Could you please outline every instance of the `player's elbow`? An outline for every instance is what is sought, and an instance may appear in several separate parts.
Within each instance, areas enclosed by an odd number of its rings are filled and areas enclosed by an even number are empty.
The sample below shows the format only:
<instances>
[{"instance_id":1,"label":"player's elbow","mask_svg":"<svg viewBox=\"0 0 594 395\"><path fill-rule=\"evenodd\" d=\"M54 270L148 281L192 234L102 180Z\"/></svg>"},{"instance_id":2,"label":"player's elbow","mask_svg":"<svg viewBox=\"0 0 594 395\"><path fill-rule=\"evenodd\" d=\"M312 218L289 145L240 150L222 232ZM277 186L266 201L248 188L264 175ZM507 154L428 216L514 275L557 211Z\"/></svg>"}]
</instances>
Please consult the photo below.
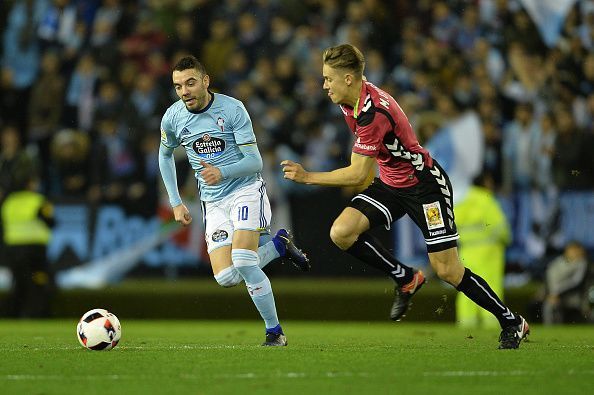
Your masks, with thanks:
<instances>
[{"instance_id":1,"label":"player's elbow","mask_svg":"<svg viewBox=\"0 0 594 395\"><path fill-rule=\"evenodd\" d=\"M263 169L263 161L261 157L262 156L257 156L255 163L256 170L257 172L261 172Z\"/></svg>"},{"instance_id":2,"label":"player's elbow","mask_svg":"<svg viewBox=\"0 0 594 395\"><path fill-rule=\"evenodd\" d=\"M262 172L263 168L263 160L261 156L257 152L256 154L248 156L249 161L246 161L245 166L246 164L248 168L249 166L249 171L252 172L257 173Z\"/></svg>"},{"instance_id":3,"label":"player's elbow","mask_svg":"<svg viewBox=\"0 0 594 395\"><path fill-rule=\"evenodd\" d=\"M352 179L353 183L353 186L360 186L364 184L366 182L367 178L367 174L366 173L362 173L358 172L360 173L356 173Z\"/></svg>"},{"instance_id":4,"label":"player's elbow","mask_svg":"<svg viewBox=\"0 0 594 395\"><path fill-rule=\"evenodd\" d=\"M261 161L257 163L252 163L248 166L244 168L246 172L251 174L254 173L261 173L263 169L263 165Z\"/></svg>"}]
</instances>

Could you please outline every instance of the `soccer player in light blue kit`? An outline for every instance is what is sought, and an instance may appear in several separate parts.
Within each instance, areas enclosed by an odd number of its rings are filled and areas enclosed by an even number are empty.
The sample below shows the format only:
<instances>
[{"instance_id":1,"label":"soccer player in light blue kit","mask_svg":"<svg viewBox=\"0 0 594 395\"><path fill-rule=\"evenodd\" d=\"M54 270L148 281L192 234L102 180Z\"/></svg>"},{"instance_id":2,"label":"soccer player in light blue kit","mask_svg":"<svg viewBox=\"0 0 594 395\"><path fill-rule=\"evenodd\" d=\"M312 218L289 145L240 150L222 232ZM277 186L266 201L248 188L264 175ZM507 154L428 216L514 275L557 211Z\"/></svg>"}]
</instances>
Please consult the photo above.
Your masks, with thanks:
<instances>
[{"instance_id":1,"label":"soccer player in light blue kit","mask_svg":"<svg viewBox=\"0 0 594 395\"><path fill-rule=\"evenodd\" d=\"M171 105L163 116L161 124L161 143L159 153L159 166L176 221L185 226L193 220L178 191L173 149L181 144L184 148L197 180L202 209L207 247L215 279L222 287L232 287L244 280L250 295L266 326L266 337L265 346L287 346L287 341L278 319L271 284L262 268L272 260L284 256L303 271L309 270L309 259L295 245L290 234L281 228L270 242L258 247L261 233L269 230L271 210L264 182L261 176L262 164L250 118L242 102L231 97L208 91L210 80L203 65L192 55L179 60L172 72L173 85L180 100Z\"/></svg>"}]
</instances>

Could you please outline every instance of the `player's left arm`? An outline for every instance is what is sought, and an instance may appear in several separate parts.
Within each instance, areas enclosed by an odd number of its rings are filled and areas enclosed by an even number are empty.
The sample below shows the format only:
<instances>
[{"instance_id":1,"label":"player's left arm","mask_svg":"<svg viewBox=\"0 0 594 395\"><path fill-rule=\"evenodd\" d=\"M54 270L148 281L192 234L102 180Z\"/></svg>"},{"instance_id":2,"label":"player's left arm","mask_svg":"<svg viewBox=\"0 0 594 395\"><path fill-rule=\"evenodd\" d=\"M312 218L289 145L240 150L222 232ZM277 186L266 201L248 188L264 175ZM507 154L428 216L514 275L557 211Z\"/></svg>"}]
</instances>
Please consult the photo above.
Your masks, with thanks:
<instances>
[{"instance_id":1,"label":"player's left arm","mask_svg":"<svg viewBox=\"0 0 594 395\"><path fill-rule=\"evenodd\" d=\"M283 168L284 178L300 183L316 185L341 187L356 186L363 185L368 180L369 174L374 170L375 159L374 157L358 154L353 152L351 156L351 162L349 166L328 172L310 172L305 170L301 164L286 160L280 162Z\"/></svg>"},{"instance_id":2,"label":"player's left arm","mask_svg":"<svg viewBox=\"0 0 594 395\"><path fill-rule=\"evenodd\" d=\"M230 164L217 167L203 161L200 162L204 168L200 173L205 182L209 185L215 185L222 180L229 178L237 178L246 176L261 172L263 167L263 162L256 143L238 146L243 156L239 161Z\"/></svg>"}]
</instances>

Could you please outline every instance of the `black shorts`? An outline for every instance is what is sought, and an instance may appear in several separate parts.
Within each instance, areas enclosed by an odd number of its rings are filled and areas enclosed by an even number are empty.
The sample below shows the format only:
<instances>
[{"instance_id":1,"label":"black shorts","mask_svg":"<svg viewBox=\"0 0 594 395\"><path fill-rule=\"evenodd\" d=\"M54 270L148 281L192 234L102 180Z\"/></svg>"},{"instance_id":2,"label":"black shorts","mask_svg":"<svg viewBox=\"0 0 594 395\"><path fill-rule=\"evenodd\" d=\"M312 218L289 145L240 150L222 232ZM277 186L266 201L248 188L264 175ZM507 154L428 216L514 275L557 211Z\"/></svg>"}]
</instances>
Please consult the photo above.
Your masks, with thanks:
<instances>
[{"instance_id":1,"label":"black shorts","mask_svg":"<svg viewBox=\"0 0 594 395\"><path fill-rule=\"evenodd\" d=\"M426 242L428 252L437 252L457 246L458 235L454 219L453 202L453 190L448 176L435 160L434 165L430 170L426 165L422 171L416 173L419 183L414 186L406 188L394 188L384 183L378 178L365 190L354 197L349 206L354 208L363 213L368 219L372 227L383 225L389 230L392 223L406 214L412 219L421 230Z\"/></svg>"}]
</instances>

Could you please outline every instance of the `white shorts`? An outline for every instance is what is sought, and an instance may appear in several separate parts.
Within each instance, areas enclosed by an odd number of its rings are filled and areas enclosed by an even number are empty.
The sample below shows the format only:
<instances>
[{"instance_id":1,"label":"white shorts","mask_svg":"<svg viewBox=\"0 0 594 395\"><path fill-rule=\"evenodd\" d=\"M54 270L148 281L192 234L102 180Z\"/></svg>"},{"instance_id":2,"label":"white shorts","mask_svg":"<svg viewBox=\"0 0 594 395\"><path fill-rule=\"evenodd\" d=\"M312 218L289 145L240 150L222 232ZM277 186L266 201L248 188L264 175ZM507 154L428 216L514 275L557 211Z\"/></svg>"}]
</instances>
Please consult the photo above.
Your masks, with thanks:
<instances>
[{"instance_id":1,"label":"white shorts","mask_svg":"<svg viewBox=\"0 0 594 395\"><path fill-rule=\"evenodd\" d=\"M250 185L244 186L218 201L212 202L202 202L202 206L205 225L205 236L208 254L220 247L232 244L234 230L249 230L263 232L269 232L270 223L272 214L270 204L263 181L259 180Z\"/></svg>"}]
</instances>

